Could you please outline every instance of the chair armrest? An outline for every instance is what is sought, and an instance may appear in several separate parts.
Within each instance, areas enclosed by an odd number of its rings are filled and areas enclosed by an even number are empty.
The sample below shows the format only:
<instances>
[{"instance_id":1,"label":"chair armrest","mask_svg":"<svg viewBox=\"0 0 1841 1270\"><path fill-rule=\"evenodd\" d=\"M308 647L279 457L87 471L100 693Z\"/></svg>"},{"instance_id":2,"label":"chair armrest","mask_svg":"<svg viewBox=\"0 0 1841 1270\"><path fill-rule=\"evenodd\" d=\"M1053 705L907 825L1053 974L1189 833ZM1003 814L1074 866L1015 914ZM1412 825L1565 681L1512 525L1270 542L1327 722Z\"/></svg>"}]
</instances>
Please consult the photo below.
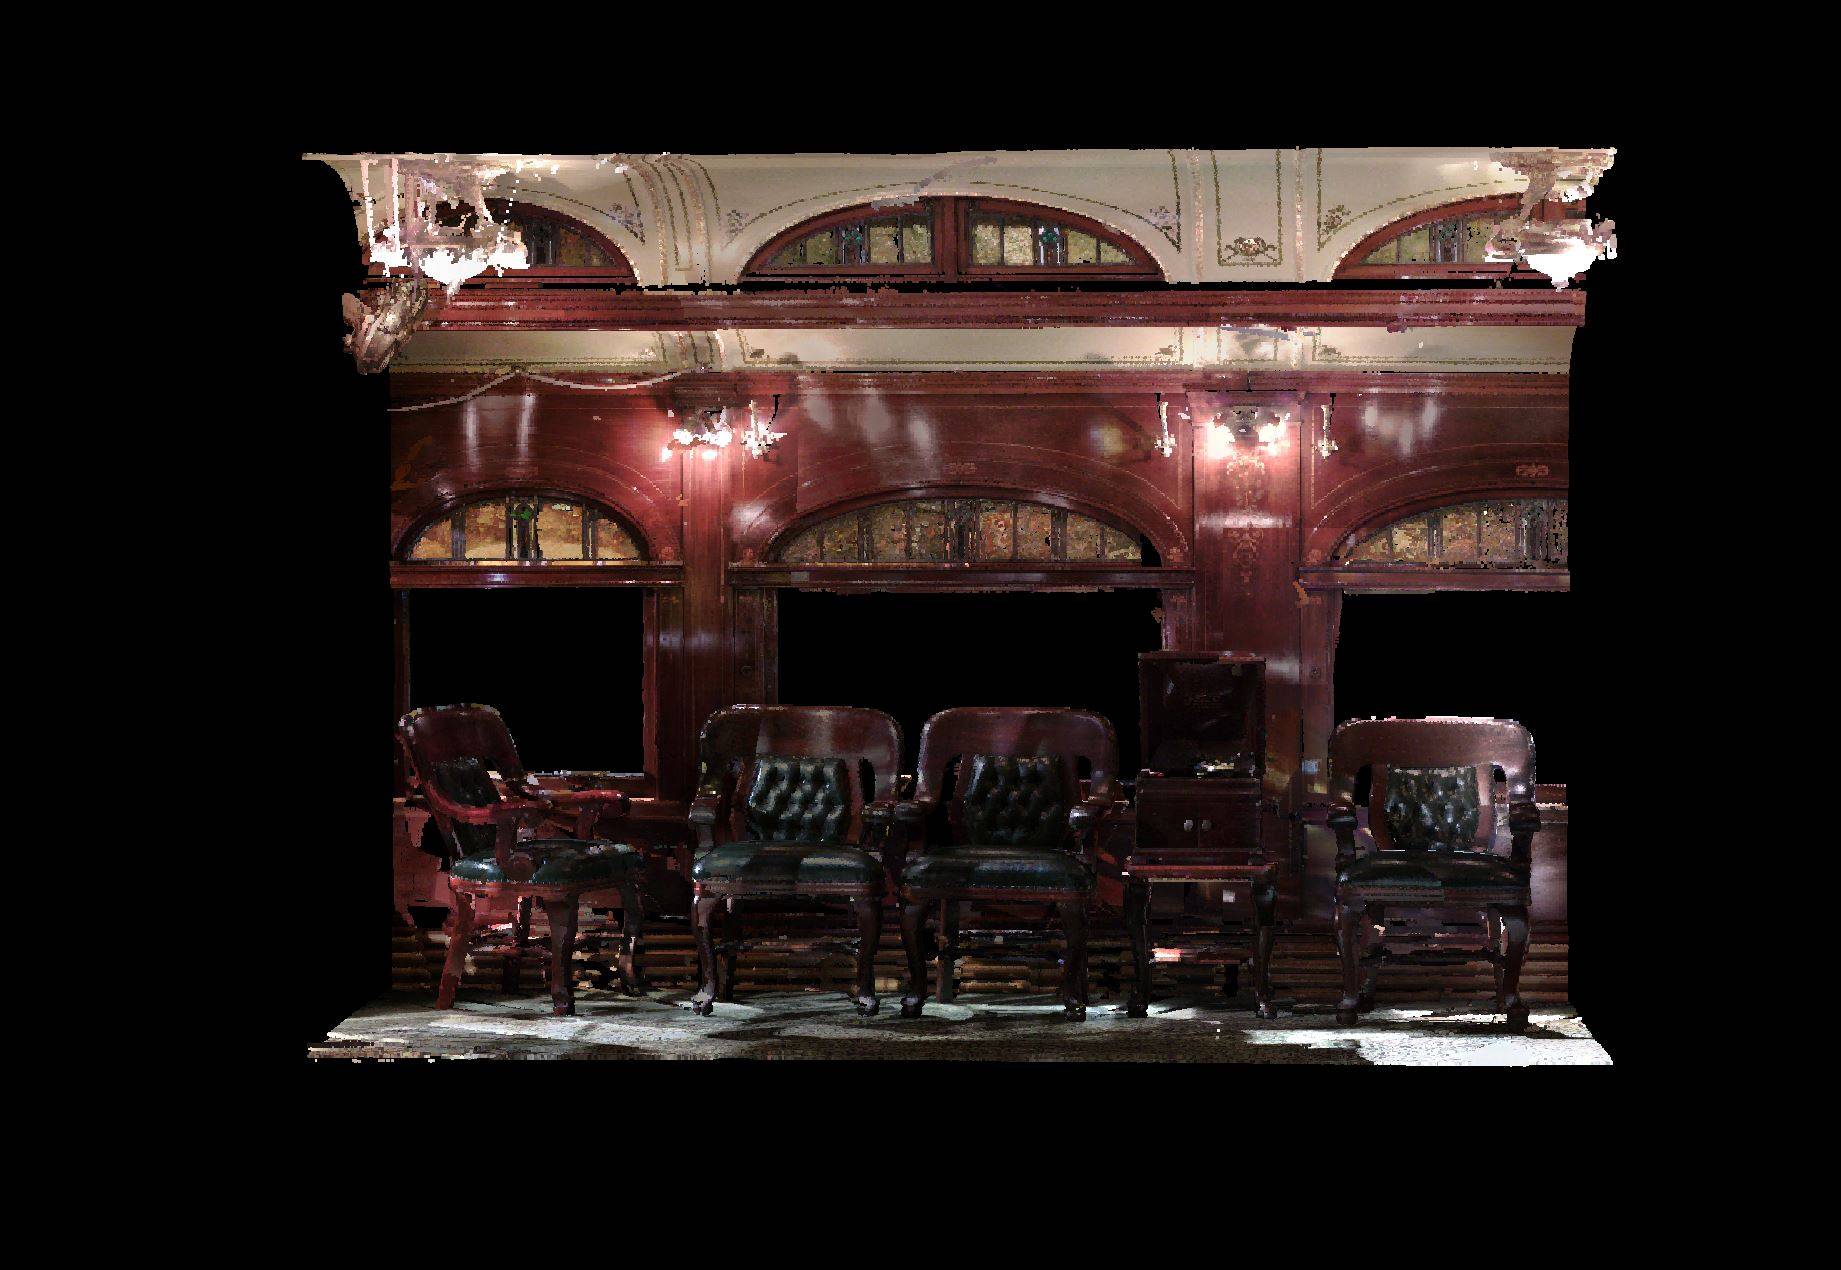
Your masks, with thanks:
<instances>
[{"instance_id":1,"label":"chair armrest","mask_svg":"<svg viewBox=\"0 0 1841 1270\"><path fill-rule=\"evenodd\" d=\"M894 816L897 822L911 826L919 824L932 814L937 805L936 800L929 798L911 798L903 800L886 800L893 802Z\"/></svg>"},{"instance_id":2,"label":"chair armrest","mask_svg":"<svg viewBox=\"0 0 1841 1270\"><path fill-rule=\"evenodd\" d=\"M593 837L598 822L604 819L617 819L626 816L630 810L630 800L626 794L618 790L592 789L588 790L543 790L540 795L565 810L573 809L576 816L574 831L576 839L585 841Z\"/></svg>"},{"instance_id":3,"label":"chair armrest","mask_svg":"<svg viewBox=\"0 0 1841 1270\"><path fill-rule=\"evenodd\" d=\"M1129 806L1124 801L1098 797L1089 797L1072 807L1068 814L1069 825L1074 838L1076 852L1091 869L1097 861L1097 840L1100 829L1113 820Z\"/></svg>"},{"instance_id":4,"label":"chair armrest","mask_svg":"<svg viewBox=\"0 0 1841 1270\"><path fill-rule=\"evenodd\" d=\"M1352 803L1340 800L1326 804L1313 804L1299 809L1299 818L1309 821L1315 820L1314 812L1323 811L1323 821L1334 833L1336 841L1336 861L1338 866L1359 854L1356 837L1357 822L1356 809Z\"/></svg>"},{"instance_id":5,"label":"chair armrest","mask_svg":"<svg viewBox=\"0 0 1841 1270\"><path fill-rule=\"evenodd\" d=\"M708 781L698 789L688 810L687 818L695 833L695 850L708 850L716 845L715 836L717 828L728 820L728 801L720 781Z\"/></svg>"}]
</instances>

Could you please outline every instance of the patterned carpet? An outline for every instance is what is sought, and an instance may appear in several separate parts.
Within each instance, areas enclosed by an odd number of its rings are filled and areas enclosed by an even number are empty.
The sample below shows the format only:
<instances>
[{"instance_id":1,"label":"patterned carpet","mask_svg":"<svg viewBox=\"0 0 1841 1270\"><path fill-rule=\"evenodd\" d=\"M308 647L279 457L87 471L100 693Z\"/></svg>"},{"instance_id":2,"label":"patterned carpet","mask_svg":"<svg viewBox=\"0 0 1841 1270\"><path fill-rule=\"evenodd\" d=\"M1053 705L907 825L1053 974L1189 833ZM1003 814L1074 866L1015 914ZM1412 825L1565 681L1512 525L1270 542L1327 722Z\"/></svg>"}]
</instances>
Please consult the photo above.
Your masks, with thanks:
<instances>
[{"instance_id":1,"label":"patterned carpet","mask_svg":"<svg viewBox=\"0 0 1841 1270\"><path fill-rule=\"evenodd\" d=\"M880 1015L862 1019L841 995L812 992L762 992L716 1006L714 1015L700 1018L682 1006L683 991L658 991L634 1000L609 991L578 991L577 1018L553 1018L547 997L465 992L453 1011L436 1011L426 995L387 997L355 1013L308 1053L319 1060L548 1059L764 1059L1088 1061L1375 1065L1609 1065L1610 1058L1570 1008L1537 1006L1525 1034L1512 1035L1484 1003L1430 1008L1378 1007L1355 1026L1340 1026L1326 1008L1285 1009L1276 1021L1259 1021L1246 1006L1199 994L1155 1001L1149 1019L1129 1019L1121 1003L1094 1004L1084 1022L1067 1022L1052 995L962 994L949 1006L930 1001L922 1020L901 1019L898 998L885 998Z\"/></svg>"}]
</instances>

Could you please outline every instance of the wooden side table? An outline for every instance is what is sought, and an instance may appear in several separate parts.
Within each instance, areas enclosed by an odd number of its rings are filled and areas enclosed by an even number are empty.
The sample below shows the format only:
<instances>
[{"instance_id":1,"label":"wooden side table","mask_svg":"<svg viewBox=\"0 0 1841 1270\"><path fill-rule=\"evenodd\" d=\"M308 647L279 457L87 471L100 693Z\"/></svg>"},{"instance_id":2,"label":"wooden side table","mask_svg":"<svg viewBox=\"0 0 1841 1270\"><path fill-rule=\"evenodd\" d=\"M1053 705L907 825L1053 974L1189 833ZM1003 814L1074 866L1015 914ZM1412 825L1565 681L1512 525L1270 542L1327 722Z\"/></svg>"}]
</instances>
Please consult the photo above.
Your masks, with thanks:
<instances>
[{"instance_id":1,"label":"wooden side table","mask_svg":"<svg viewBox=\"0 0 1841 1270\"><path fill-rule=\"evenodd\" d=\"M1161 883L1202 883L1248 894L1254 913L1254 985L1258 1018L1271 1019L1278 1017L1271 984L1270 963L1275 926L1278 887L1278 866L1276 862L1234 864L1197 861L1146 863L1127 860L1122 870L1125 893L1125 919L1133 953L1135 976L1128 1001L1129 1017L1145 1017L1148 1011L1152 966L1149 934L1150 886Z\"/></svg>"}]
</instances>

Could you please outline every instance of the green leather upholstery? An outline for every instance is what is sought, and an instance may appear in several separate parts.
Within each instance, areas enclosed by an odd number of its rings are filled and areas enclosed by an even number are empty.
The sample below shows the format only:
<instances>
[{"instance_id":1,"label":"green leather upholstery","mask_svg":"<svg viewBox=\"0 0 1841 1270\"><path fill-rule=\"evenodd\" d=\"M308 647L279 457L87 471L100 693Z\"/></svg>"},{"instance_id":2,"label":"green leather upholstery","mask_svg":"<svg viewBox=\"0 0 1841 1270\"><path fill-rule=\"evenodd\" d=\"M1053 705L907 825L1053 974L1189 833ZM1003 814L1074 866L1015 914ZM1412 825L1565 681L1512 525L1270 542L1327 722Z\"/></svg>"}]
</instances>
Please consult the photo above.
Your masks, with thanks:
<instances>
[{"instance_id":1,"label":"green leather upholstery","mask_svg":"<svg viewBox=\"0 0 1841 1270\"><path fill-rule=\"evenodd\" d=\"M467 807L489 807L499 805L501 798L480 758L470 756L435 763L430 777L440 792L451 801ZM471 825L454 821L453 831L463 857L492 852L495 846L496 828L493 824Z\"/></svg>"},{"instance_id":2,"label":"green leather upholstery","mask_svg":"<svg viewBox=\"0 0 1841 1270\"><path fill-rule=\"evenodd\" d=\"M757 842L788 842L806 844L843 844L848 842L850 799L848 772L844 760L834 757L771 756L759 759L746 804L746 821L749 834Z\"/></svg>"},{"instance_id":3,"label":"green leather upholstery","mask_svg":"<svg viewBox=\"0 0 1841 1270\"><path fill-rule=\"evenodd\" d=\"M882 867L869 853L847 845L744 842L720 843L696 859L691 872L695 883L734 885L740 883L778 889L788 889L806 885L826 887L843 886L881 887Z\"/></svg>"},{"instance_id":4,"label":"green leather upholstery","mask_svg":"<svg viewBox=\"0 0 1841 1270\"><path fill-rule=\"evenodd\" d=\"M1417 769L1393 767L1388 770L1384 802L1386 825L1394 848L1411 851L1460 851L1475 845L1480 815L1478 780L1475 767L1462 767Z\"/></svg>"},{"instance_id":5,"label":"green leather upholstery","mask_svg":"<svg viewBox=\"0 0 1841 1270\"><path fill-rule=\"evenodd\" d=\"M619 884L641 867L642 855L636 847L600 840L581 842L571 839L537 839L518 843L517 850L531 853L537 860L536 872L525 884L539 886L590 886ZM459 880L486 883L506 881L495 859L493 850L457 859L450 868L450 876Z\"/></svg>"},{"instance_id":6,"label":"green leather upholstery","mask_svg":"<svg viewBox=\"0 0 1841 1270\"><path fill-rule=\"evenodd\" d=\"M903 886L918 892L944 892L991 890L1030 890L1087 893L1092 883L1080 859L1063 851L995 846L934 847L908 863L902 877Z\"/></svg>"},{"instance_id":7,"label":"green leather upholstery","mask_svg":"<svg viewBox=\"0 0 1841 1270\"><path fill-rule=\"evenodd\" d=\"M1360 856L1339 870L1338 887L1406 888L1428 893L1460 894L1466 890L1529 886L1529 874L1505 857L1475 852L1432 851L1387 851Z\"/></svg>"},{"instance_id":8,"label":"green leather upholstery","mask_svg":"<svg viewBox=\"0 0 1841 1270\"><path fill-rule=\"evenodd\" d=\"M1068 810L1066 806L1061 757L1054 755L1021 758L978 754L971 757L970 777L962 803L962 821L967 842L974 845L1059 848L1068 834Z\"/></svg>"}]
</instances>

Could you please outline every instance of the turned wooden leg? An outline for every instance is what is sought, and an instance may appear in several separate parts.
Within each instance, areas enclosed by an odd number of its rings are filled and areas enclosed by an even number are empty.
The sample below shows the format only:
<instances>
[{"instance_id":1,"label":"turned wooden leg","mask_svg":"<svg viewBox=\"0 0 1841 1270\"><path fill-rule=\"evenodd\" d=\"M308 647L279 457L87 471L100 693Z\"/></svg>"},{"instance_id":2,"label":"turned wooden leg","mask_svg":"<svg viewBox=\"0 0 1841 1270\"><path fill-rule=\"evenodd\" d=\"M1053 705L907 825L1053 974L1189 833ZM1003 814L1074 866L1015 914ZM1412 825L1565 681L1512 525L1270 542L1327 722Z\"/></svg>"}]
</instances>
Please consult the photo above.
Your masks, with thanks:
<instances>
[{"instance_id":1,"label":"turned wooden leg","mask_svg":"<svg viewBox=\"0 0 1841 1270\"><path fill-rule=\"evenodd\" d=\"M718 992L718 963L712 937L711 925L716 910L723 902L721 897L698 894L693 901L692 919L698 952L701 986L692 999L693 1009L700 1015L711 1015Z\"/></svg>"},{"instance_id":2,"label":"turned wooden leg","mask_svg":"<svg viewBox=\"0 0 1841 1270\"><path fill-rule=\"evenodd\" d=\"M944 899L941 903L940 934L940 945L937 962L937 980L936 995L941 1003L951 1003L956 997L954 965L957 956L960 910L960 901Z\"/></svg>"},{"instance_id":3,"label":"turned wooden leg","mask_svg":"<svg viewBox=\"0 0 1841 1270\"><path fill-rule=\"evenodd\" d=\"M875 897L852 900L852 907L857 919L859 931L859 942L856 965L856 993L854 998L859 1015L876 1015L880 1007L875 991L875 958L880 944L883 909L881 898Z\"/></svg>"},{"instance_id":4,"label":"turned wooden leg","mask_svg":"<svg viewBox=\"0 0 1841 1270\"><path fill-rule=\"evenodd\" d=\"M630 882L621 889L623 922L621 951L619 958L619 975L623 992L631 996L642 995L646 990L641 963L641 944L644 918L643 897L638 882Z\"/></svg>"},{"instance_id":5,"label":"turned wooden leg","mask_svg":"<svg viewBox=\"0 0 1841 1270\"><path fill-rule=\"evenodd\" d=\"M1386 925L1386 910L1383 904L1370 904L1366 906L1364 937L1370 929L1382 928L1382 934L1369 954L1364 957L1362 986L1358 1000L1359 1008L1364 1013L1372 1010L1376 1003L1376 987L1379 970L1387 957L1384 941L1384 929Z\"/></svg>"},{"instance_id":6,"label":"turned wooden leg","mask_svg":"<svg viewBox=\"0 0 1841 1270\"><path fill-rule=\"evenodd\" d=\"M511 949L502 962L501 990L507 994L513 994L519 990L524 951L528 943L533 909L533 898L526 896L521 899L515 909L512 924L513 939Z\"/></svg>"},{"instance_id":7,"label":"turned wooden leg","mask_svg":"<svg viewBox=\"0 0 1841 1270\"><path fill-rule=\"evenodd\" d=\"M1515 906L1496 909L1502 932L1502 944L1499 950L1503 960L1501 975L1502 983L1502 1005L1507 1015L1508 1027L1517 1031L1527 1028L1529 1012L1519 993L1519 980L1529 942L1529 927L1526 907Z\"/></svg>"},{"instance_id":8,"label":"turned wooden leg","mask_svg":"<svg viewBox=\"0 0 1841 1270\"><path fill-rule=\"evenodd\" d=\"M567 1016L575 1014L573 988L573 953L579 906L579 895L559 900L544 899L543 907L551 929L552 955L550 971L550 992L553 1004L553 1015Z\"/></svg>"},{"instance_id":9,"label":"turned wooden leg","mask_svg":"<svg viewBox=\"0 0 1841 1270\"><path fill-rule=\"evenodd\" d=\"M1338 1023L1351 1024L1358 1021L1363 968L1362 961L1361 935L1366 913L1365 905L1338 902L1335 911L1335 934L1343 982L1342 995L1338 1002L1336 1015Z\"/></svg>"},{"instance_id":10,"label":"turned wooden leg","mask_svg":"<svg viewBox=\"0 0 1841 1270\"><path fill-rule=\"evenodd\" d=\"M1278 1013L1273 994L1271 979L1271 958L1276 922L1277 886L1272 882L1263 882L1256 885L1253 892L1255 923L1253 963L1257 1016L1263 1019L1275 1019Z\"/></svg>"},{"instance_id":11,"label":"turned wooden leg","mask_svg":"<svg viewBox=\"0 0 1841 1270\"><path fill-rule=\"evenodd\" d=\"M717 999L725 1003L733 1001L736 970L741 940L741 918L738 900L730 896L724 907L720 961L721 974Z\"/></svg>"},{"instance_id":12,"label":"turned wooden leg","mask_svg":"<svg viewBox=\"0 0 1841 1270\"><path fill-rule=\"evenodd\" d=\"M1071 1019L1084 1019L1086 1014L1088 986L1087 981L1087 900L1083 898L1060 902L1059 908L1066 936L1066 957L1063 970L1062 993L1065 1014Z\"/></svg>"},{"instance_id":13,"label":"turned wooden leg","mask_svg":"<svg viewBox=\"0 0 1841 1270\"><path fill-rule=\"evenodd\" d=\"M1489 960L1492 965L1494 982L1494 1005L1497 1010L1504 1009L1504 959L1502 955L1503 937L1503 926L1498 910L1491 908L1484 911L1485 939Z\"/></svg>"},{"instance_id":14,"label":"turned wooden leg","mask_svg":"<svg viewBox=\"0 0 1841 1270\"><path fill-rule=\"evenodd\" d=\"M905 1018L921 1017L927 989L925 934L928 902L909 900L902 904L900 912L902 941L908 974L908 980L901 1007L901 1015Z\"/></svg>"},{"instance_id":15,"label":"turned wooden leg","mask_svg":"<svg viewBox=\"0 0 1841 1270\"><path fill-rule=\"evenodd\" d=\"M435 1006L443 1010L452 1008L455 996L462 979L465 961L474 932L474 904L472 896L464 892L452 891L455 910L449 926L449 941Z\"/></svg>"},{"instance_id":16,"label":"turned wooden leg","mask_svg":"<svg viewBox=\"0 0 1841 1270\"><path fill-rule=\"evenodd\" d=\"M1151 963L1149 939L1149 885L1141 880L1133 879L1126 884L1124 899L1124 912L1133 960L1133 977L1128 1002L1128 1017L1146 1017L1151 993Z\"/></svg>"}]
</instances>

